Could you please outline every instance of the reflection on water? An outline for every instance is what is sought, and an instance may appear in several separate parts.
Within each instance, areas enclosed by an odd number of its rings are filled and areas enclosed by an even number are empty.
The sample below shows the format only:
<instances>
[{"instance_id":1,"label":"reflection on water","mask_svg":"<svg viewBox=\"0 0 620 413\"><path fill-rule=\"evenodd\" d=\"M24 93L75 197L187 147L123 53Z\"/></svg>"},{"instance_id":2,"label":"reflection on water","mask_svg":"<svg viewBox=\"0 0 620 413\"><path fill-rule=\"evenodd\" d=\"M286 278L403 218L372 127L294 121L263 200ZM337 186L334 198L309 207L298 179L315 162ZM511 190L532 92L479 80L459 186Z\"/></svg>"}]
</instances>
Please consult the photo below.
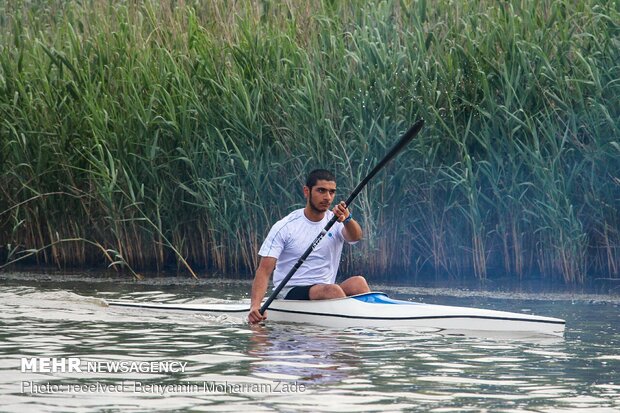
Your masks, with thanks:
<instances>
[{"instance_id":1,"label":"reflection on water","mask_svg":"<svg viewBox=\"0 0 620 413\"><path fill-rule=\"evenodd\" d=\"M454 305L469 305L554 316L567 319L567 338L491 336L454 332L363 329L328 329L310 326L269 323L251 327L240 319L148 310L104 307L102 299L120 299L167 302L204 301L243 297L239 285L207 282L199 286L90 282L43 283L9 278L0 287L0 397L3 411L198 411L431 411L583 411L589 409L620 411L620 358L617 304L591 301L498 300L487 297L422 296L417 299ZM83 361L153 363L172 361L185 364L185 370L174 372L134 371L112 373L108 371L59 372L20 372L21 357L78 357ZM399 298L414 298L405 291L399 290Z\"/></svg>"},{"instance_id":2,"label":"reflection on water","mask_svg":"<svg viewBox=\"0 0 620 413\"><path fill-rule=\"evenodd\" d=\"M252 374L262 377L275 378L283 378L302 381L309 387L339 383L348 378L352 372L360 367L360 357L353 347L343 352L343 347L347 348L345 339L339 337L340 332L319 329L314 332L306 326L290 325L255 325L250 327L252 331L249 343L248 353L256 357L260 360L252 364Z\"/></svg>"}]
</instances>

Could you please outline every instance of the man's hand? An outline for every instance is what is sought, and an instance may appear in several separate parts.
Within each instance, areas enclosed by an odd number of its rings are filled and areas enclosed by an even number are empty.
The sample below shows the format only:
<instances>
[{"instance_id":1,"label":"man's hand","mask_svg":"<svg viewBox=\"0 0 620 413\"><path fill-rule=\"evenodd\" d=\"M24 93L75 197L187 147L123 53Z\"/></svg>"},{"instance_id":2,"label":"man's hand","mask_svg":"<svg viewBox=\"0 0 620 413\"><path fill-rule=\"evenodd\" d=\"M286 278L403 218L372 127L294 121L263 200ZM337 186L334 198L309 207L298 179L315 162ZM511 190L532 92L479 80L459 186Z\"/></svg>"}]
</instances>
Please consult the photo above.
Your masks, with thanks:
<instances>
[{"instance_id":1,"label":"man's hand","mask_svg":"<svg viewBox=\"0 0 620 413\"><path fill-rule=\"evenodd\" d=\"M249 323L254 324L258 323L265 320L267 318L267 314L266 310L265 313L261 315L259 309L260 311L260 307L252 307L248 315L248 319Z\"/></svg>"},{"instance_id":2,"label":"man's hand","mask_svg":"<svg viewBox=\"0 0 620 413\"><path fill-rule=\"evenodd\" d=\"M252 287L250 312L248 314L248 321L253 324L259 323L267 318L266 312L261 315L259 311L261 307L261 303L268 287L269 279L275 268L277 260L272 257L262 257L259 262L259 266L256 272Z\"/></svg>"},{"instance_id":3,"label":"man's hand","mask_svg":"<svg viewBox=\"0 0 620 413\"><path fill-rule=\"evenodd\" d=\"M342 201L334 207L333 212L338 218L339 223L340 222L344 222L343 221L350 216L350 212L347 207L344 201Z\"/></svg>"},{"instance_id":4,"label":"man's hand","mask_svg":"<svg viewBox=\"0 0 620 413\"><path fill-rule=\"evenodd\" d=\"M333 212L338 218L338 222L345 222L349 217L350 219L344 224L344 228L342 232L345 239L349 242L355 242L361 240L363 236L363 232L360 226L351 215L351 214L344 201L342 201L338 204L337 204L333 210Z\"/></svg>"}]
</instances>

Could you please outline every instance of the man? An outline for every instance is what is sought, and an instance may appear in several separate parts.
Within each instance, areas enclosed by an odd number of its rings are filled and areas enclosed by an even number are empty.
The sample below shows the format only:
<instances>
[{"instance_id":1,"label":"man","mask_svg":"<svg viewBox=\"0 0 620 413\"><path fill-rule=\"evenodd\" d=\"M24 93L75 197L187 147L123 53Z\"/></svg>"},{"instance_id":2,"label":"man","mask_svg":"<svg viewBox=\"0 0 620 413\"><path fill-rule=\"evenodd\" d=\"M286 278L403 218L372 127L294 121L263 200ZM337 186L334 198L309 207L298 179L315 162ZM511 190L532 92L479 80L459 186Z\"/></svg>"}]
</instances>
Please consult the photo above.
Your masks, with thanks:
<instances>
[{"instance_id":1,"label":"man","mask_svg":"<svg viewBox=\"0 0 620 413\"><path fill-rule=\"evenodd\" d=\"M251 299L251 308L247 318L252 324L266 319L267 313L261 315L259 310L268 286L270 275L274 273L274 286L278 285L322 230L335 213L338 220L281 291L278 298L303 300L314 300L338 298L369 292L368 284L362 275L350 277L340 284L335 283L336 276L344 243L352 244L362 239L362 229L352 216L344 202L337 204L333 210L329 210L336 193L336 184L334 175L326 170L319 169L311 172L308 176L303 191L307 201L305 207L294 211L274 225L259 250L260 260L252 286Z\"/></svg>"}]
</instances>

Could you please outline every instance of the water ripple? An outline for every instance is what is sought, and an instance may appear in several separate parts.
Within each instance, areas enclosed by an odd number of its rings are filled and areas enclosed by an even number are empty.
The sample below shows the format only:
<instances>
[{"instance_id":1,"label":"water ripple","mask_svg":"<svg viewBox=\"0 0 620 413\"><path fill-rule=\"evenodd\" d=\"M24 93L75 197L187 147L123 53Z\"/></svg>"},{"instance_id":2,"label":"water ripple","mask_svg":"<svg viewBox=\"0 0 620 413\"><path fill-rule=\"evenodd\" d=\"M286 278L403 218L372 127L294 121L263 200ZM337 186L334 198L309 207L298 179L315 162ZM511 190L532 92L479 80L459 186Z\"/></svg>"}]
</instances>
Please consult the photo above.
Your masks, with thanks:
<instances>
[{"instance_id":1,"label":"water ripple","mask_svg":"<svg viewBox=\"0 0 620 413\"><path fill-rule=\"evenodd\" d=\"M83 411L240 411L248 409L255 411L481 411L620 411L620 336L617 323L620 312L617 306L586 302L566 304L549 301L487 300L479 305L512 310L526 307L535 313L552 314L569 320L566 339L491 337L479 335L446 334L434 330L412 331L361 328L338 330L299 325L248 326L244 321L184 314L101 307L103 298L169 302L208 301L235 294L225 288L212 298L187 287L140 286L140 291L131 291L130 285L99 287L96 292L82 284L65 283L62 288L12 285L0 287L0 388L4 412L21 412L25 410L74 412ZM21 357L78 357L86 361L113 362L123 361L148 362L171 361L186 363L185 371L162 373L61 372L57 373L20 372ZM98 391L36 393L25 387L32 385L99 385ZM113 393L101 390L123 385L125 391ZM131 385L138 386L140 391L128 391ZM452 298L449 304L460 305L458 299Z\"/></svg>"}]
</instances>

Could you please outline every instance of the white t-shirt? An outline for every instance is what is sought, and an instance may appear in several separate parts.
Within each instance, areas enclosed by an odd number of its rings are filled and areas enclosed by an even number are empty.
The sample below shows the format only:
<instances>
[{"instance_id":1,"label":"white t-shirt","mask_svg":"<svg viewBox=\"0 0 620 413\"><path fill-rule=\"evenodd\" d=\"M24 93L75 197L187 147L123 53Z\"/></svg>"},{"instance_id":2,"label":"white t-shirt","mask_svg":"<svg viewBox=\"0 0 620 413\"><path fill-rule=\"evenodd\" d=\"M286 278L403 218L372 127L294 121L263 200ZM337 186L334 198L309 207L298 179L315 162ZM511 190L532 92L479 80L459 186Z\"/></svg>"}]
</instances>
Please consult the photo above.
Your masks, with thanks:
<instances>
[{"instance_id":1,"label":"white t-shirt","mask_svg":"<svg viewBox=\"0 0 620 413\"><path fill-rule=\"evenodd\" d=\"M306 218L303 209L298 209L274 224L259 251L260 257L272 257L277 259L273 277L274 289L280 283L333 216L333 212L327 210L323 219L315 223ZM344 226L341 222L336 222L288 282L286 287L320 284L331 284L335 283L343 246L346 241L342 233Z\"/></svg>"}]
</instances>

